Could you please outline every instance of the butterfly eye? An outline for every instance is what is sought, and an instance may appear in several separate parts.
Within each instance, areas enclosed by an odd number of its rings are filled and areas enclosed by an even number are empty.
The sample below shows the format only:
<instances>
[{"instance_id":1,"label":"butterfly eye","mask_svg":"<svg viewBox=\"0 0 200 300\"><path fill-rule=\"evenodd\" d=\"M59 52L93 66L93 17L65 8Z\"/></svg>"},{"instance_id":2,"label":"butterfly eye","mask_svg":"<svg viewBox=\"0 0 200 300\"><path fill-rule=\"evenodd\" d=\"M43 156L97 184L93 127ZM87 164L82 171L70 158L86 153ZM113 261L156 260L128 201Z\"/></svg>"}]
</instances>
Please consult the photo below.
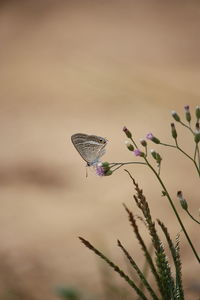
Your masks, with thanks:
<instances>
[{"instance_id":1,"label":"butterfly eye","mask_svg":"<svg viewBox=\"0 0 200 300\"><path fill-rule=\"evenodd\" d=\"M99 139L100 144L101 143L105 143L105 141L103 139Z\"/></svg>"}]
</instances>

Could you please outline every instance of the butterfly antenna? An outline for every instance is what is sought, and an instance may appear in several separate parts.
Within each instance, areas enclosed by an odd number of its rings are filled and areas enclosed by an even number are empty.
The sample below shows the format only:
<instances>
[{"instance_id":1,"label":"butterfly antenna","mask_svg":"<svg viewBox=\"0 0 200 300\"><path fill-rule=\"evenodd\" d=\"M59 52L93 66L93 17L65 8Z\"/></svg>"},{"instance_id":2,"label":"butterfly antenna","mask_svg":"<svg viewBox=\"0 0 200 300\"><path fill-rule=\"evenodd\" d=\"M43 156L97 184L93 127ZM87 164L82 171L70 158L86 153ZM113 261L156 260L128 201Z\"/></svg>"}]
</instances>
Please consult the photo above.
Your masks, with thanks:
<instances>
[{"instance_id":1,"label":"butterfly antenna","mask_svg":"<svg viewBox=\"0 0 200 300\"><path fill-rule=\"evenodd\" d=\"M88 176L88 170L86 165L86 179Z\"/></svg>"}]
</instances>

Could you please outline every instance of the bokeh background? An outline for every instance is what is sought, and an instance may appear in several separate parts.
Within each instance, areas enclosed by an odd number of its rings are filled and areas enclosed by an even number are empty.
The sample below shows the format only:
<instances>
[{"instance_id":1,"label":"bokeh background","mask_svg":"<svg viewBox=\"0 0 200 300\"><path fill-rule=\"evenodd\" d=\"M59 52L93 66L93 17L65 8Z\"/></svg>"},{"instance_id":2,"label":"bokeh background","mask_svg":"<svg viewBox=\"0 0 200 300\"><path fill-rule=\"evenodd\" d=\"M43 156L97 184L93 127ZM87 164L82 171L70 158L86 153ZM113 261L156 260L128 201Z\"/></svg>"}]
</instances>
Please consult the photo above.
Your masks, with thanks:
<instances>
[{"instance_id":1,"label":"bokeh background","mask_svg":"<svg viewBox=\"0 0 200 300\"><path fill-rule=\"evenodd\" d=\"M2 299L51 300L59 299L55 294L56 287L63 285L70 286L95 299L105 299L104 288L105 273L109 278L113 275L78 241L78 235L87 238L126 269L123 258L115 243L118 237L135 257L143 264L143 260L122 206L123 201L138 214L132 199L133 188L127 174L122 170L107 178L98 178L92 170L85 178L85 164L74 149L70 139L73 133L80 132L101 135L109 140L105 160L115 162L133 160L132 154L125 147L122 129L124 125L131 129L136 140L152 132L166 142L172 142L170 135L171 110L175 109L184 117L183 106L189 104L192 111L200 102L200 41L199 37L200 19L200 1L184 1L88 0L82 1L24 0L12 1L6 0L0 2L0 128L1 137L0 158L0 268L0 291ZM157 147L164 158L162 174L168 188L176 202L176 191L182 189L190 204L191 212L198 218L199 198L199 182L192 164L173 150ZM165 222L174 239L180 229L168 204L161 196L160 188L152 174L145 167L137 166L128 168L144 190L150 204L153 216ZM184 261L183 270L187 299L194 299L199 293L199 271L194 257L182 233L181 235L181 253ZM198 250L200 246L198 228L176 204ZM180 142L186 151L192 154L193 148L191 136L179 126ZM141 232L145 230L141 224Z\"/></svg>"}]
</instances>

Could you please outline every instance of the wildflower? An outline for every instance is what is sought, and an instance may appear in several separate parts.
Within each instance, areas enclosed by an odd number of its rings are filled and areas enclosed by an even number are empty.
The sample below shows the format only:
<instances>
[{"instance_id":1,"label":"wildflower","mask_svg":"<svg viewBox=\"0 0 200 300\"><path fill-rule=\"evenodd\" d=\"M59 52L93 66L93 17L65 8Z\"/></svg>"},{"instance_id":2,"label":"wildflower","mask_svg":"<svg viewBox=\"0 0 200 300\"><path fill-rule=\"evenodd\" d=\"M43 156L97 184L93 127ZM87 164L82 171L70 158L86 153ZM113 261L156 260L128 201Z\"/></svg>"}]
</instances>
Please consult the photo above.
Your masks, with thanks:
<instances>
[{"instance_id":1,"label":"wildflower","mask_svg":"<svg viewBox=\"0 0 200 300\"><path fill-rule=\"evenodd\" d=\"M140 142L143 147L147 147L147 143L145 139L140 139Z\"/></svg>"},{"instance_id":2,"label":"wildflower","mask_svg":"<svg viewBox=\"0 0 200 300\"><path fill-rule=\"evenodd\" d=\"M102 163L100 163L96 165L96 174L99 176L105 176L104 167L103 169Z\"/></svg>"},{"instance_id":3,"label":"wildflower","mask_svg":"<svg viewBox=\"0 0 200 300\"><path fill-rule=\"evenodd\" d=\"M145 156L144 152L140 151L142 150L136 149L133 151L136 157L137 156L144 157Z\"/></svg>"},{"instance_id":4,"label":"wildflower","mask_svg":"<svg viewBox=\"0 0 200 300\"><path fill-rule=\"evenodd\" d=\"M188 205L186 200L185 200L183 196L182 191L178 191L177 194L177 196L183 209L186 210L188 209Z\"/></svg>"},{"instance_id":5,"label":"wildflower","mask_svg":"<svg viewBox=\"0 0 200 300\"><path fill-rule=\"evenodd\" d=\"M171 113L173 118L178 122L180 122L180 118L178 114L177 115L176 111L172 111Z\"/></svg>"},{"instance_id":6,"label":"wildflower","mask_svg":"<svg viewBox=\"0 0 200 300\"><path fill-rule=\"evenodd\" d=\"M148 139L157 144L160 144L160 140L151 133L148 133L146 137Z\"/></svg>"},{"instance_id":7,"label":"wildflower","mask_svg":"<svg viewBox=\"0 0 200 300\"><path fill-rule=\"evenodd\" d=\"M128 141L125 141L125 143L127 147L130 151L133 151L134 150L134 146Z\"/></svg>"},{"instance_id":8,"label":"wildflower","mask_svg":"<svg viewBox=\"0 0 200 300\"><path fill-rule=\"evenodd\" d=\"M173 123L171 123L171 129L172 137L175 139L177 139L177 132L175 126L175 124Z\"/></svg>"},{"instance_id":9,"label":"wildflower","mask_svg":"<svg viewBox=\"0 0 200 300\"><path fill-rule=\"evenodd\" d=\"M200 106L197 106L195 111L197 120L198 122L200 118Z\"/></svg>"},{"instance_id":10,"label":"wildflower","mask_svg":"<svg viewBox=\"0 0 200 300\"><path fill-rule=\"evenodd\" d=\"M185 112L185 116L187 121L190 123L191 119L190 108L189 110L189 105L185 105L187 106L184 106Z\"/></svg>"},{"instance_id":11,"label":"wildflower","mask_svg":"<svg viewBox=\"0 0 200 300\"><path fill-rule=\"evenodd\" d=\"M124 132L128 138L132 138L132 133L127 129L128 128L124 126L123 129Z\"/></svg>"},{"instance_id":12,"label":"wildflower","mask_svg":"<svg viewBox=\"0 0 200 300\"><path fill-rule=\"evenodd\" d=\"M108 176L112 174L112 170L111 172L109 164L108 162L102 162L104 163L99 163L95 166L96 172L97 175L100 176Z\"/></svg>"}]
</instances>

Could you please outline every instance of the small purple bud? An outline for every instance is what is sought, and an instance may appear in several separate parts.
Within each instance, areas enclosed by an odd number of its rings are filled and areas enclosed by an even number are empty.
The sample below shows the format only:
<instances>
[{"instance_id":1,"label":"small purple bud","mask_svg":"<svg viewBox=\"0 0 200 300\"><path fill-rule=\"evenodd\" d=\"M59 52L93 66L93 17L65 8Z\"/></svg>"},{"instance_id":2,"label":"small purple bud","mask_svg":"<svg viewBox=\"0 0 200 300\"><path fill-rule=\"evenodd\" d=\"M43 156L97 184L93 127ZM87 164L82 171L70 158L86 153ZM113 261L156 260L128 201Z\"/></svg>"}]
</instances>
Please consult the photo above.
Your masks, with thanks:
<instances>
[{"instance_id":1,"label":"small purple bud","mask_svg":"<svg viewBox=\"0 0 200 300\"><path fill-rule=\"evenodd\" d=\"M178 122L180 122L180 118L178 114L174 111L171 112L173 118Z\"/></svg>"},{"instance_id":2,"label":"small purple bud","mask_svg":"<svg viewBox=\"0 0 200 300\"><path fill-rule=\"evenodd\" d=\"M148 139L157 144L160 144L160 140L151 133L148 133L146 137Z\"/></svg>"},{"instance_id":3,"label":"small purple bud","mask_svg":"<svg viewBox=\"0 0 200 300\"><path fill-rule=\"evenodd\" d=\"M182 191L178 191L177 194L177 196L183 209L186 210L188 209L188 205L186 200L185 200L183 196Z\"/></svg>"},{"instance_id":4,"label":"small purple bud","mask_svg":"<svg viewBox=\"0 0 200 300\"><path fill-rule=\"evenodd\" d=\"M96 167L96 174L99 176L105 176L104 169L102 165L102 164L99 163Z\"/></svg>"},{"instance_id":5,"label":"small purple bud","mask_svg":"<svg viewBox=\"0 0 200 300\"><path fill-rule=\"evenodd\" d=\"M96 174L99 176L107 176L112 174L112 170L111 172L109 164L108 162L102 162L104 163L99 163L97 164L95 170L96 168Z\"/></svg>"},{"instance_id":6,"label":"small purple bud","mask_svg":"<svg viewBox=\"0 0 200 300\"><path fill-rule=\"evenodd\" d=\"M186 112L189 112L189 105L185 105L184 108Z\"/></svg>"},{"instance_id":7,"label":"small purple bud","mask_svg":"<svg viewBox=\"0 0 200 300\"><path fill-rule=\"evenodd\" d=\"M173 123L171 123L171 129L172 137L175 139L177 139L177 132L175 126L175 124Z\"/></svg>"},{"instance_id":8,"label":"small purple bud","mask_svg":"<svg viewBox=\"0 0 200 300\"><path fill-rule=\"evenodd\" d=\"M189 124L191 121L191 117L189 105L185 105L187 106L184 106L185 111L185 115L186 119L188 122Z\"/></svg>"},{"instance_id":9,"label":"small purple bud","mask_svg":"<svg viewBox=\"0 0 200 300\"><path fill-rule=\"evenodd\" d=\"M147 139L152 140L153 136L153 134L152 133L148 133L146 137Z\"/></svg>"},{"instance_id":10,"label":"small purple bud","mask_svg":"<svg viewBox=\"0 0 200 300\"><path fill-rule=\"evenodd\" d=\"M131 133L127 128L127 127L124 126L123 129L124 132L128 138L132 138L132 134Z\"/></svg>"},{"instance_id":11,"label":"small purple bud","mask_svg":"<svg viewBox=\"0 0 200 300\"><path fill-rule=\"evenodd\" d=\"M147 147L147 143L145 139L140 139L140 142L143 147Z\"/></svg>"},{"instance_id":12,"label":"small purple bud","mask_svg":"<svg viewBox=\"0 0 200 300\"><path fill-rule=\"evenodd\" d=\"M137 156L144 157L145 153L144 155L144 152L140 151L142 150L136 149L133 151L136 157Z\"/></svg>"}]
</instances>

